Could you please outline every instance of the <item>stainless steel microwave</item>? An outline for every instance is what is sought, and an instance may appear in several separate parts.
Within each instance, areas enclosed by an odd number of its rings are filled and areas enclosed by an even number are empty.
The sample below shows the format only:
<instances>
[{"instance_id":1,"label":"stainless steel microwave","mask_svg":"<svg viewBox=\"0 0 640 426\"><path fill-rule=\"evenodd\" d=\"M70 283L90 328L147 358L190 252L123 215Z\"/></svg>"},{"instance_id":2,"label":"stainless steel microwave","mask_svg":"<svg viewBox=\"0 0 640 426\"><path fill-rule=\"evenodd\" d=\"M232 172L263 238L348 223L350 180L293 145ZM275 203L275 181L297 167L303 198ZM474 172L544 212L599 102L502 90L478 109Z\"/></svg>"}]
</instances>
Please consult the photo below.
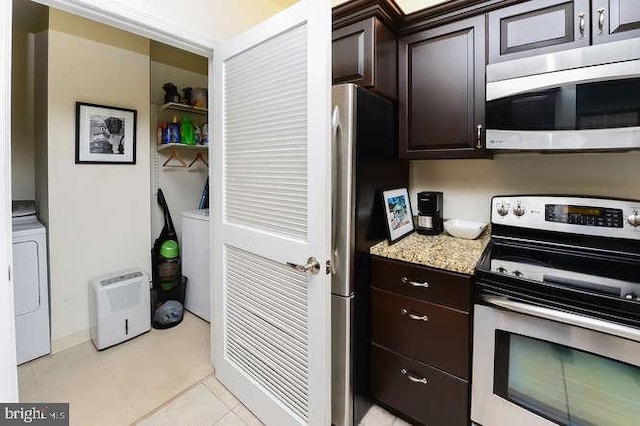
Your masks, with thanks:
<instances>
[{"instance_id":1,"label":"stainless steel microwave","mask_svg":"<svg viewBox=\"0 0 640 426\"><path fill-rule=\"evenodd\" d=\"M640 149L640 39L631 39L487 65L486 145L489 150L542 151L600 151Z\"/></svg>"}]
</instances>

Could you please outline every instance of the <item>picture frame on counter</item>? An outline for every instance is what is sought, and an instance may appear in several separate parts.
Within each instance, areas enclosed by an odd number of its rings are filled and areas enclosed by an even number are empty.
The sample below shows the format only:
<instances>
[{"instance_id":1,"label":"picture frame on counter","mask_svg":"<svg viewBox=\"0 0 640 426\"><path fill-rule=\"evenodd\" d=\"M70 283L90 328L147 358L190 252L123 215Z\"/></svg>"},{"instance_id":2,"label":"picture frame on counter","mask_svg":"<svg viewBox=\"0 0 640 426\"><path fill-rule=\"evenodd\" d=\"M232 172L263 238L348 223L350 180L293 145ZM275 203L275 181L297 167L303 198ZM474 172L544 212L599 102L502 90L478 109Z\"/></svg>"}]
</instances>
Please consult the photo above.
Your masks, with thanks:
<instances>
[{"instance_id":1,"label":"picture frame on counter","mask_svg":"<svg viewBox=\"0 0 640 426\"><path fill-rule=\"evenodd\" d=\"M137 111L130 109L80 102L76 102L76 129L75 164L136 164L136 139Z\"/></svg>"},{"instance_id":2,"label":"picture frame on counter","mask_svg":"<svg viewBox=\"0 0 640 426\"><path fill-rule=\"evenodd\" d=\"M408 188L391 188L389 189L383 189L381 192L386 221L386 225L389 243L392 244L398 241L414 232L414 227L413 216L408 192Z\"/></svg>"}]
</instances>

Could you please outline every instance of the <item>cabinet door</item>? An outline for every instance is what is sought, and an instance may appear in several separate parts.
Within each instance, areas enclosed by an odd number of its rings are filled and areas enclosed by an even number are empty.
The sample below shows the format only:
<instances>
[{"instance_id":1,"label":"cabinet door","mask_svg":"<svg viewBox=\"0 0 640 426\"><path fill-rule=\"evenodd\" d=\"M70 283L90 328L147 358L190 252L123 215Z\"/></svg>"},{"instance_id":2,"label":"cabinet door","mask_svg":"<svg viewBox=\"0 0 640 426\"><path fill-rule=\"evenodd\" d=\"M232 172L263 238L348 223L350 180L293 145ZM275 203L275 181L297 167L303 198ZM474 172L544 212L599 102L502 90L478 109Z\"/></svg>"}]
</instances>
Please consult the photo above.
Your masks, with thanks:
<instances>
[{"instance_id":1,"label":"cabinet door","mask_svg":"<svg viewBox=\"0 0 640 426\"><path fill-rule=\"evenodd\" d=\"M485 77L485 32L484 15L407 36L399 40L399 157L407 159L480 157L485 155L478 127L484 125Z\"/></svg>"},{"instance_id":2,"label":"cabinet door","mask_svg":"<svg viewBox=\"0 0 640 426\"><path fill-rule=\"evenodd\" d=\"M593 43L596 44L637 37L640 37L640 1L636 0L592 0L592 25Z\"/></svg>"},{"instance_id":3,"label":"cabinet door","mask_svg":"<svg viewBox=\"0 0 640 426\"><path fill-rule=\"evenodd\" d=\"M589 0L577 0L573 1L559 0L538 0L526 2L509 7L497 10L488 14L489 30L489 62L491 63L589 45L590 18L589 13Z\"/></svg>"},{"instance_id":4,"label":"cabinet door","mask_svg":"<svg viewBox=\"0 0 640 426\"><path fill-rule=\"evenodd\" d=\"M353 82L364 87L369 87L373 86L373 58L374 22L375 18L371 18L333 31L332 40L332 71L333 83Z\"/></svg>"},{"instance_id":5,"label":"cabinet door","mask_svg":"<svg viewBox=\"0 0 640 426\"><path fill-rule=\"evenodd\" d=\"M393 32L380 21L373 17L333 31L332 41L332 71L334 84L350 82L373 90L387 97L395 99L397 95L396 85L397 79L396 63L397 51L396 37Z\"/></svg>"}]
</instances>

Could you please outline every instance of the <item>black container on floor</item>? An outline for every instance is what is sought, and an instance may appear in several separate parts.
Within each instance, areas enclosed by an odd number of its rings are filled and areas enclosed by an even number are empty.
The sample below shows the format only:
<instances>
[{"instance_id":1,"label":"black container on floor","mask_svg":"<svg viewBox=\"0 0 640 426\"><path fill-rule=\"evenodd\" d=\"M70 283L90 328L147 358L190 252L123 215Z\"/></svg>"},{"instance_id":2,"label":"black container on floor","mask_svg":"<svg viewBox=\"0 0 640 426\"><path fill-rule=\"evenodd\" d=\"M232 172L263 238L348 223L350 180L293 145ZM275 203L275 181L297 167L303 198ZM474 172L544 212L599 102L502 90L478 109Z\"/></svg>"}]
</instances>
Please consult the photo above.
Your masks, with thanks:
<instances>
[{"instance_id":1,"label":"black container on floor","mask_svg":"<svg viewBox=\"0 0 640 426\"><path fill-rule=\"evenodd\" d=\"M153 328L158 329L167 329L176 326L182 322L184 315L184 306L186 286L188 278L182 275L181 279L170 282L164 282L160 285L154 287L151 291L151 320Z\"/></svg>"}]
</instances>

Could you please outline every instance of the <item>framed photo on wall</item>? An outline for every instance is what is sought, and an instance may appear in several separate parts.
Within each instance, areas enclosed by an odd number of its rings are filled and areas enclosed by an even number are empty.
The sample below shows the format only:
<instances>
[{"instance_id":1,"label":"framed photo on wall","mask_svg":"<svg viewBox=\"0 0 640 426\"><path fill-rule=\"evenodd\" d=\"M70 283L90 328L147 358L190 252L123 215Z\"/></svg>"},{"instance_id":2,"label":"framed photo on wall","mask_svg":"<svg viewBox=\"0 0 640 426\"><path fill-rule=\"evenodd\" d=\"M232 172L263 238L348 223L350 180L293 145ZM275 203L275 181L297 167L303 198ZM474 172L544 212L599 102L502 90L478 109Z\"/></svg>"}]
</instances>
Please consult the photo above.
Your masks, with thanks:
<instances>
[{"instance_id":1,"label":"framed photo on wall","mask_svg":"<svg viewBox=\"0 0 640 426\"><path fill-rule=\"evenodd\" d=\"M136 164L136 131L137 111L135 110L113 107L80 102L76 102L76 141L75 164Z\"/></svg>"},{"instance_id":2,"label":"framed photo on wall","mask_svg":"<svg viewBox=\"0 0 640 426\"><path fill-rule=\"evenodd\" d=\"M413 232L414 228L413 217L407 188L386 189L382 191L383 203L387 225L389 243L392 244Z\"/></svg>"}]
</instances>

